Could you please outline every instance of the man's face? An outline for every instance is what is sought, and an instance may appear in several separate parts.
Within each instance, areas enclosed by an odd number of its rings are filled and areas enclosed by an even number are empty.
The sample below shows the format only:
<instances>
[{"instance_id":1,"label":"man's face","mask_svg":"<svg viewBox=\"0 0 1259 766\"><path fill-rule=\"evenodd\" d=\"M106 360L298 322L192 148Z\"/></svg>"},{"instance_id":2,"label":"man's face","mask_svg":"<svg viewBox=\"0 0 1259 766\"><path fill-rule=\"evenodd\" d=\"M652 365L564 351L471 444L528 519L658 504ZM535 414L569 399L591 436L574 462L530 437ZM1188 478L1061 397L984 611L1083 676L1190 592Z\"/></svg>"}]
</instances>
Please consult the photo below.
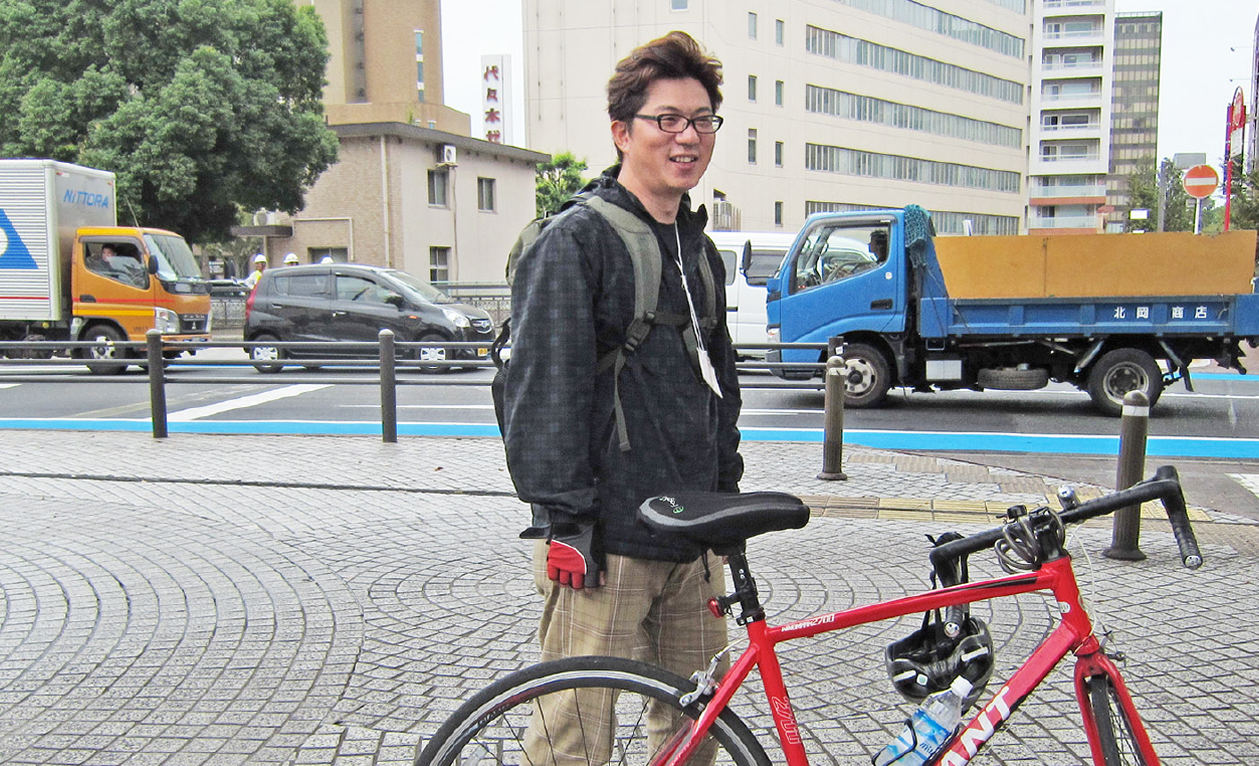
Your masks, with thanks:
<instances>
[{"instance_id":1,"label":"man's face","mask_svg":"<svg viewBox=\"0 0 1259 766\"><path fill-rule=\"evenodd\" d=\"M106 246L102 248L102 258L107 261L112 259L116 255L114 251L111 247Z\"/></svg>"},{"instance_id":2,"label":"man's face","mask_svg":"<svg viewBox=\"0 0 1259 766\"><path fill-rule=\"evenodd\" d=\"M681 133L672 134L661 130L655 120L635 119L628 123L613 123L614 140L622 153L623 173L628 171L647 186L652 194L679 196L698 185L710 161L715 143L715 134L699 134L692 125ZM707 91L695 78L657 80L648 87L646 100L638 114L654 117L663 114L674 114L689 118L714 114Z\"/></svg>"}]
</instances>

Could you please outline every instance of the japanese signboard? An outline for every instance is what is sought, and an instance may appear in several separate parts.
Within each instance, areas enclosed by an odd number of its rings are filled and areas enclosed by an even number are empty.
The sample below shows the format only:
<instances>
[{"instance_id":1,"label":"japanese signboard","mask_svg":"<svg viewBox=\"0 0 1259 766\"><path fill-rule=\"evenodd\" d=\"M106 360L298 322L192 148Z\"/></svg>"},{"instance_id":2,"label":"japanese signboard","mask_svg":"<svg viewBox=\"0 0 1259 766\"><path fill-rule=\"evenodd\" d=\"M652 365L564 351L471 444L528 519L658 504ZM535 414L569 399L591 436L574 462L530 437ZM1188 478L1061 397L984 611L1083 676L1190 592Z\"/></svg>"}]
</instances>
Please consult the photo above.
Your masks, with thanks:
<instances>
[{"instance_id":1,"label":"japanese signboard","mask_svg":"<svg viewBox=\"0 0 1259 766\"><path fill-rule=\"evenodd\" d=\"M512 144L513 140L509 127L511 87L510 70L510 57L503 55L487 55L481 57L481 79L482 112L481 119L483 127L482 138L493 143Z\"/></svg>"}]
</instances>

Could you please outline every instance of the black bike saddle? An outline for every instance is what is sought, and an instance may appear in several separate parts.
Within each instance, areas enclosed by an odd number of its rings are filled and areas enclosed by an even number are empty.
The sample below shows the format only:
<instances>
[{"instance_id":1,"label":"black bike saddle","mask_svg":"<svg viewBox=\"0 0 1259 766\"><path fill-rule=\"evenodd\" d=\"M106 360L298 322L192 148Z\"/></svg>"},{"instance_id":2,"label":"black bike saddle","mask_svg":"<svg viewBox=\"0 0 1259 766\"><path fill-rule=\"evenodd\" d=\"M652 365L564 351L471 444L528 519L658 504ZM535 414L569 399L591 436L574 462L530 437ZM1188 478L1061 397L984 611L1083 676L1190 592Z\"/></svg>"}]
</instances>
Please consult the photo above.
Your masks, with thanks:
<instances>
[{"instance_id":1,"label":"black bike saddle","mask_svg":"<svg viewBox=\"0 0 1259 766\"><path fill-rule=\"evenodd\" d=\"M722 493L714 492L682 492L651 498L643 502L638 510L639 519L655 532L681 536L698 545L722 553L742 548L747 539L767 532L802 528L808 523L810 510L797 496L779 492Z\"/></svg>"}]
</instances>

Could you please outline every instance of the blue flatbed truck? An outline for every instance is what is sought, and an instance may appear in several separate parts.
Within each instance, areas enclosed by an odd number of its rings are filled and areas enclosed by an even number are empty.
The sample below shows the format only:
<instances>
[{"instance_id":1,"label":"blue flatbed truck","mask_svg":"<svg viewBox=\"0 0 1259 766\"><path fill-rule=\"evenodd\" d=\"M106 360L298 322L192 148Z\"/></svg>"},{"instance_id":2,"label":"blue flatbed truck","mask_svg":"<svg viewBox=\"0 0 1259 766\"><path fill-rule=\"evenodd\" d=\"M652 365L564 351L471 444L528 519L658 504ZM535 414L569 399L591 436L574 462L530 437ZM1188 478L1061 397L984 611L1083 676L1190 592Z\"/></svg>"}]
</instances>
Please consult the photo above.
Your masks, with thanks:
<instances>
[{"instance_id":1,"label":"blue flatbed truck","mask_svg":"<svg viewBox=\"0 0 1259 766\"><path fill-rule=\"evenodd\" d=\"M1180 234L1106 234L1048 237L933 237L928 213L914 208L814 214L807 221L767 288L768 331L771 343L827 343L842 338L848 408L880 405L894 385L917 391L965 389L1033 390L1058 380L1087 391L1098 410L1120 415L1125 393L1142 390L1153 407L1165 386L1181 379L1191 391L1190 362L1206 358L1242 372L1240 343L1259 346L1259 295L1254 294L1256 232L1233 232L1215 237ZM770 350L767 361L781 363L773 373L792 380L820 376L825 354L813 349Z\"/></svg>"}]
</instances>

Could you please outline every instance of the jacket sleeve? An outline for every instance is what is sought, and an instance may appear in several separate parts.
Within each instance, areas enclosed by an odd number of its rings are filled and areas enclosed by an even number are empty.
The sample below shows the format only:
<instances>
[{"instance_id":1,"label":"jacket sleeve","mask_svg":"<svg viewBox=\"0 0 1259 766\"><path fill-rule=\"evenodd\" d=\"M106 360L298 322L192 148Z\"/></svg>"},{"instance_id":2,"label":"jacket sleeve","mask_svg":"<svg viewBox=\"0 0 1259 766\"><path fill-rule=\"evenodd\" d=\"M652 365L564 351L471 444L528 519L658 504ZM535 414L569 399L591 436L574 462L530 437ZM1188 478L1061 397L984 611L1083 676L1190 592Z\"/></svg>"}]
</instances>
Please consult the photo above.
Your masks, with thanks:
<instances>
[{"instance_id":1,"label":"jacket sleeve","mask_svg":"<svg viewBox=\"0 0 1259 766\"><path fill-rule=\"evenodd\" d=\"M717 445L718 449L718 491L736 492L744 470L743 459L739 452L741 436L737 424L741 409L741 397L736 366L737 356L729 333L726 316L725 272L724 265L712 242L706 238L706 254L710 261L714 277L718 323L708 340L711 359L714 365L722 395L717 401L718 413Z\"/></svg>"},{"instance_id":2,"label":"jacket sleeve","mask_svg":"<svg viewBox=\"0 0 1259 766\"><path fill-rule=\"evenodd\" d=\"M593 465L589 451L597 358L593 302L597 292L588 254L574 232L553 224L544 229L534 246L519 259L512 288L512 345L504 403L506 427L505 441L508 467L520 499L544 509L552 524L594 521L596 492Z\"/></svg>"}]
</instances>

